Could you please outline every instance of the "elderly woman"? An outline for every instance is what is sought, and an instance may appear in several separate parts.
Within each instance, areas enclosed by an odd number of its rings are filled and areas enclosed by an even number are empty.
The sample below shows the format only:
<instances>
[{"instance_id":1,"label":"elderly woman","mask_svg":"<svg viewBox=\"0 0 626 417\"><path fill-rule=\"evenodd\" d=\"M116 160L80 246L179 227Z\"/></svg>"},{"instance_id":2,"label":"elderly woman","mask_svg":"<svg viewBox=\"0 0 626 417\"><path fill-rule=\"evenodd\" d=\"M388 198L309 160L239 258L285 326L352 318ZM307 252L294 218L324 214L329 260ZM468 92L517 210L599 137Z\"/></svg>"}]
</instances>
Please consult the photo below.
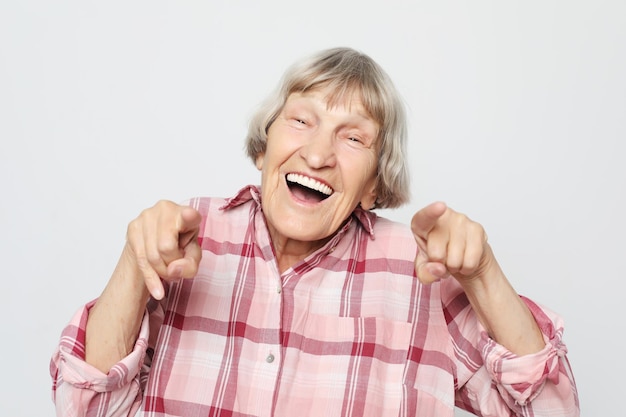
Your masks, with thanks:
<instances>
[{"instance_id":1,"label":"elderly woman","mask_svg":"<svg viewBox=\"0 0 626 417\"><path fill-rule=\"evenodd\" d=\"M81 309L64 331L51 363L54 398L59 416L273 416L453 416L455 405L479 415L578 416L577 390L566 356L561 318L516 293L497 264L482 226L440 202L433 203L414 214L410 227L378 217L371 209L397 207L408 201L408 177L405 156L405 116L402 102L384 71L370 57L346 47L322 51L288 70L276 92L260 108L250 127L246 151L261 172L261 186L247 186L230 199L197 198L183 205L162 201L141 213L128 227L127 242L109 282L99 298Z\"/></svg>"}]
</instances>

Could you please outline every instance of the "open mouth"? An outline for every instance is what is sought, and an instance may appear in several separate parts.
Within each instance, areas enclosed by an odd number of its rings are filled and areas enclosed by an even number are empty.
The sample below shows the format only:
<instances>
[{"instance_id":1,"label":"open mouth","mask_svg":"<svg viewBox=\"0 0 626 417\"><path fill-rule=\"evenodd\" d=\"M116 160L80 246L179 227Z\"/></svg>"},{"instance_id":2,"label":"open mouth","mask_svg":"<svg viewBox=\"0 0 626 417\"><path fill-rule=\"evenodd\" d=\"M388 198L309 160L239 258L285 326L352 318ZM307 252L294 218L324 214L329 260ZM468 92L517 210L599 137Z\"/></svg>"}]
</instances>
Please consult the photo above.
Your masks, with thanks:
<instances>
[{"instance_id":1,"label":"open mouth","mask_svg":"<svg viewBox=\"0 0 626 417\"><path fill-rule=\"evenodd\" d=\"M287 185L293 195L302 200L309 202L319 202L324 200L334 193L332 189L327 185L309 177L300 174L290 173L286 175Z\"/></svg>"}]
</instances>

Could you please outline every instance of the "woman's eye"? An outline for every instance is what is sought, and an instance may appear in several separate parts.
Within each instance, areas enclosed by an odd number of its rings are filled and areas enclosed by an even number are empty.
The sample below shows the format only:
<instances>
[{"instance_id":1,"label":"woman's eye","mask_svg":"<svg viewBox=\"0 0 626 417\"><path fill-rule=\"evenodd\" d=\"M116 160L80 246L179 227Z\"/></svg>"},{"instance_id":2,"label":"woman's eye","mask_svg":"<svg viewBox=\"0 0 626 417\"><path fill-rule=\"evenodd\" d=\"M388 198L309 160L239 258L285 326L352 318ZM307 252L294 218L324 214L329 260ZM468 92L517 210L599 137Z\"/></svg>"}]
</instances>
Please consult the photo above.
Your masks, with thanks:
<instances>
[{"instance_id":1,"label":"woman's eye","mask_svg":"<svg viewBox=\"0 0 626 417\"><path fill-rule=\"evenodd\" d=\"M297 125L307 125L307 123L305 119L297 117L292 117L291 119L292 123L296 124Z\"/></svg>"}]
</instances>

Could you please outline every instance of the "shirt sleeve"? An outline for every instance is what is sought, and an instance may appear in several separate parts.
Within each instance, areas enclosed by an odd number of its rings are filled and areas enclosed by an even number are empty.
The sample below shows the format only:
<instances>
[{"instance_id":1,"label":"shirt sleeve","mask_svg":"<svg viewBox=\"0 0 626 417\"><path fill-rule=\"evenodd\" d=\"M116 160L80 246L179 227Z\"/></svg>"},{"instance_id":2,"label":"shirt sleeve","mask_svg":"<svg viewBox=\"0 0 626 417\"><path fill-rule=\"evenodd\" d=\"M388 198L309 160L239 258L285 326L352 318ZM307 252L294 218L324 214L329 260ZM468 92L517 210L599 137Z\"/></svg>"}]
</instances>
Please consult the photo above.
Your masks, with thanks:
<instances>
[{"instance_id":1,"label":"shirt sleeve","mask_svg":"<svg viewBox=\"0 0 626 417\"><path fill-rule=\"evenodd\" d=\"M79 310L62 332L60 342L53 355L50 364L50 373L53 381L52 388L52 397L58 416L68 417L81 416L111 417L116 416L133 416L141 405L142 389L149 367L149 360L146 356L150 331L149 326L150 318L147 310L142 321L139 336L131 353L112 367L107 375L85 361L85 331L89 310L96 302L92 301Z\"/></svg>"},{"instance_id":2,"label":"shirt sleeve","mask_svg":"<svg viewBox=\"0 0 626 417\"><path fill-rule=\"evenodd\" d=\"M442 286L442 300L456 360L456 379L457 383L456 406L481 416L527 416L576 417L580 415L578 395L572 370L567 357L567 348L563 340L564 327L562 318L550 310L537 304L525 297L521 297L534 317L542 333L546 346L537 353L520 356L516 355L490 338L473 311L463 291L455 280L447 280Z\"/></svg>"}]
</instances>

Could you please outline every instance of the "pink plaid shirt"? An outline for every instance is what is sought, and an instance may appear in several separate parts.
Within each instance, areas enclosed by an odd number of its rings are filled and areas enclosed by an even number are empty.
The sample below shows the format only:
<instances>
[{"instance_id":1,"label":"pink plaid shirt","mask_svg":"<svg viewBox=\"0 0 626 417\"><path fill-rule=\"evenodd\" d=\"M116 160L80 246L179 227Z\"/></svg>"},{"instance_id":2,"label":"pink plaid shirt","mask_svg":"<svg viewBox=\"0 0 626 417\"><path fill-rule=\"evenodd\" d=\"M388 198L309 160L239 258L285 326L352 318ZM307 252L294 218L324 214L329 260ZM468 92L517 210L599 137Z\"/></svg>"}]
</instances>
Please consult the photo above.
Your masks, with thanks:
<instances>
[{"instance_id":1,"label":"pink plaid shirt","mask_svg":"<svg viewBox=\"0 0 626 417\"><path fill-rule=\"evenodd\" d=\"M60 344L52 358L53 396L58 416L325 416L417 416L452 417L455 405L483 416L579 416L577 391L562 340L563 328L561 318L525 299L543 332L547 347L536 354L518 357L488 338L454 278L423 286L414 276L414 263L417 247L410 228L359 209L326 245L281 275L278 270L256 187L246 187L233 199L199 198L188 202L203 215L199 239L204 254L197 277L169 285L164 301L149 303L135 348L106 375L84 362L85 325L91 303L79 311L62 333Z\"/></svg>"}]
</instances>

